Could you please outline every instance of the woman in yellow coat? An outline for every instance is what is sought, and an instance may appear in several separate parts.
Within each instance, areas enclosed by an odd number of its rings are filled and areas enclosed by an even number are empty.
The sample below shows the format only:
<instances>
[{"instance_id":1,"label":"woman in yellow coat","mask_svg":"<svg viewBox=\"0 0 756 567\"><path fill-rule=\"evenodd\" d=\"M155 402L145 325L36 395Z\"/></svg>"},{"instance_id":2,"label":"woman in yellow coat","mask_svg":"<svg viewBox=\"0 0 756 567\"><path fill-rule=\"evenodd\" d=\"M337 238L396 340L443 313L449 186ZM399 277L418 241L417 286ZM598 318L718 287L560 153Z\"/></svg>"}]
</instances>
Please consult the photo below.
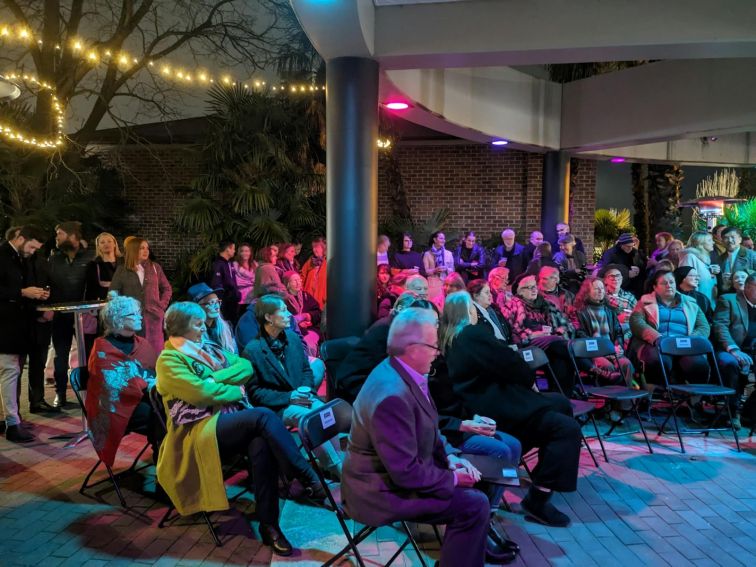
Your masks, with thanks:
<instances>
[{"instance_id":1,"label":"woman in yellow coat","mask_svg":"<svg viewBox=\"0 0 756 567\"><path fill-rule=\"evenodd\" d=\"M299 452L290 434L277 416L267 408L254 408L247 402L244 387L252 375L252 365L246 360L202 339L205 329L205 311L195 303L183 302L172 305L166 313L165 324L169 337L157 362L157 390L163 398L167 417L167 434L161 446L157 468L158 481L181 515L229 509L220 462L222 458L242 454L248 457L249 473L254 479L256 508L262 541L280 555L292 554L292 547L280 530L277 483L280 470L287 478L297 478L313 496L320 497L323 491L315 473Z\"/></svg>"}]
</instances>

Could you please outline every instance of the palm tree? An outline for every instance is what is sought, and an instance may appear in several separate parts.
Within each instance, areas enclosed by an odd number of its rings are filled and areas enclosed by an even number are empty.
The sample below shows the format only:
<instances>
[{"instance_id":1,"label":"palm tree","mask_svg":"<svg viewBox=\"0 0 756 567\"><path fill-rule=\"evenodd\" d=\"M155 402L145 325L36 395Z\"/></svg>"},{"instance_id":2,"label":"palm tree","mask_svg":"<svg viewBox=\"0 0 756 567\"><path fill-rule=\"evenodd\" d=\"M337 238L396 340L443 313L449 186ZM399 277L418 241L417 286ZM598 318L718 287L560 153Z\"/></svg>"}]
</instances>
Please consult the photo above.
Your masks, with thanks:
<instances>
[{"instance_id":1,"label":"palm tree","mask_svg":"<svg viewBox=\"0 0 756 567\"><path fill-rule=\"evenodd\" d=\"M240 87L230 88L215 87L210 93L211 127L203 152L207 158L207 172L195 179L176 215L176 225L179 231L199 238L201 244L189 259L189 266L194 276L204 273L209 267L217 243L224 238L250 242L254 248L297 238L303 240L325 233L325 152L323 144L324 108L322 94L304 99L268 93L252 93Z\"/></svg>"}]
</instances>

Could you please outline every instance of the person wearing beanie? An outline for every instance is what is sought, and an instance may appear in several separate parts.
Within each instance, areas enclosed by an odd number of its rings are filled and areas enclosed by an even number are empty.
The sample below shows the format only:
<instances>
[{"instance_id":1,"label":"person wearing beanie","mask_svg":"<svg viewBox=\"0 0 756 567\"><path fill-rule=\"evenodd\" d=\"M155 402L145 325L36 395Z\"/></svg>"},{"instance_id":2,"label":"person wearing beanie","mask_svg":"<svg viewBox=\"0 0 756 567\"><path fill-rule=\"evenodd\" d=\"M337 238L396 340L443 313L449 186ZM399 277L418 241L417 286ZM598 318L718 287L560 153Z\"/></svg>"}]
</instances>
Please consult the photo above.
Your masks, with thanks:
<instances>
[{"instance_id":1,"label":"person wearing beanie","mask_svg":"<svg viewBox=\"0 0 756 567\"><path fill-rule=\"evenodd\" d=\"M707 297L698 290L700 279L699 273L695 268L688 266L681 266L673 271L677 287L679 292L694 299L710 324L712 323L713 317L713 312L711 304Z\"/></svg>"},{"instance_id":2,"label":"person wearing beanie","mask_svg":"<svg viewBox=\"0 0 756 567\"><path fill-rule=\"evenodd\" d=\"M635 236L630 233L624 233L619 236L614 246L608 249L603 255L598 264L599 268L612 264L616 264L623 265L628 271L628 277L623 279L622 288L631 293L637 298L641 297L643 290L643 285L646 278L646 260L644 256L635 246L636 240Z\"/></svg>"}]
</instances>

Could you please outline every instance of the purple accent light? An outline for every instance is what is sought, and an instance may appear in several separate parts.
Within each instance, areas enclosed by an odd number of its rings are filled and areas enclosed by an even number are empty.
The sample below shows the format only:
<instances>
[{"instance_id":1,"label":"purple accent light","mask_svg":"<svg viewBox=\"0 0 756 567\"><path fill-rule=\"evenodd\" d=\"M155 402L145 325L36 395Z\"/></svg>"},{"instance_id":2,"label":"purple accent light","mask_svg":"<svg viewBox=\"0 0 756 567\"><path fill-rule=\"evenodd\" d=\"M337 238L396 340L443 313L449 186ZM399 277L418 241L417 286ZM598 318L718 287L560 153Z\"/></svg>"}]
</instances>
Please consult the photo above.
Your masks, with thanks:
<instances>
[{"instance_id":1,"label":"purple accent light","mask_svg":"<svg viewBox=\"0 0 756 567\"><path fill-rule=\"evenodd\" d=\"M620 157L615 157L610 159L611 163L624 163L626 160L626 158Z\"/></svg>"}]
</instances>

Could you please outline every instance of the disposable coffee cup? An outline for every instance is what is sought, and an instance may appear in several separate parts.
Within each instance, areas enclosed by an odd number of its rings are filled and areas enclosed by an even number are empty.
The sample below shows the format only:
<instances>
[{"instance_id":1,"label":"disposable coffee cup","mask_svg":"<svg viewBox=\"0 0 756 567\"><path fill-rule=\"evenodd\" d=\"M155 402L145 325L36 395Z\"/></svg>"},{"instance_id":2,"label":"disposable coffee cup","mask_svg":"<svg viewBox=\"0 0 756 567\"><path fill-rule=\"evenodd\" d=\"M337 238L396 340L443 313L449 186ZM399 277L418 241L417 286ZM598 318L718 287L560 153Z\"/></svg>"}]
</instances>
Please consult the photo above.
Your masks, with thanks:
<instances>
[{"instance_id":1,"label":"disposable coffee cup","mask_svg":"<svg viewBox=\"0 0 756 567\"><path fill-rule=\"evenodd\" d=\"M311 396L311 388L306 386L301 386L297 388L297 392L303 395Z\"/></svg>"},{"instance_id":2,"label":"disposable coffee cup","mask_svg":"<svg viewBox=\"0 0 756 567\"><path fill-rule=\"evenodd\" d=\"M489 426L495 428L496 424L495 420L492 419L484 416L480 416L476 415L474 419L478 422Z\"/></svg>"},{"instance_id":3,"label":"disposable coffee cup","mask_svg":"<svg viewBox=\"0 0 756 567\"><path fill-rule=\"evenodd\" d=\"M542 327L542 331L546 333L551 334L552 332L552 327L548 325L543 325Z\"/></svg>"}]
</instances>

